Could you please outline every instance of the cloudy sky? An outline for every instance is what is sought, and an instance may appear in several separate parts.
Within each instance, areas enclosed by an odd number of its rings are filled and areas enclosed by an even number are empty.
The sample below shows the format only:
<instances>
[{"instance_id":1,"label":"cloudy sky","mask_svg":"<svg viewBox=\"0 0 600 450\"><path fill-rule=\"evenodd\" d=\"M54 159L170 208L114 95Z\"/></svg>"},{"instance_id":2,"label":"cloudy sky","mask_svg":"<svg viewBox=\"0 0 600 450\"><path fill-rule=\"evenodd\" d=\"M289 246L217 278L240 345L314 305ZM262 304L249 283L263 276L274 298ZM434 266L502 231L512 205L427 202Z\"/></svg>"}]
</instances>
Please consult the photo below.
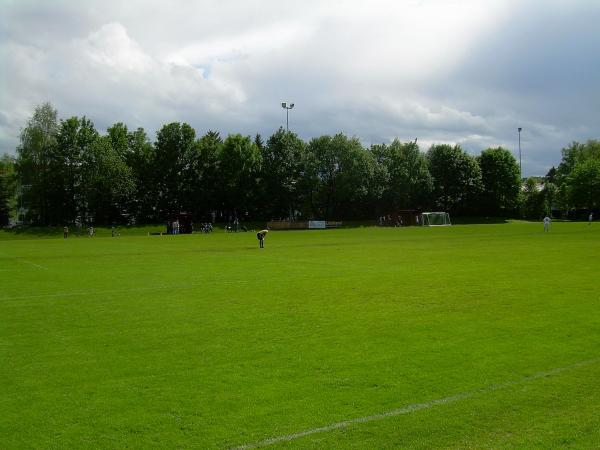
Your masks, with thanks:
<instances>
[{"instance_id":1,"label":"cloudy sky","mask_svg":"<svg viewBox=\"0 0 600 450\"><path fill-rule=\"evenodd\" d=\"M290 114L290 128L304 139L340 132L359 137L364 144L387 142L396 137L404 141L417 138L423 152L433 143L458 143L473 155L488 147L502 145L518 155L518 127L522 127L523 175L541 175L560 162L561 149L571 142L600 138L600 0L351 0L171 0L0 0L0 152L14 153L22 129L36 106L49 100L58 110L61 118L87 115L101 132L117 121L145 129L153 140L159 127L173 121L189 122L200 136L209 130L267 137L286 122L282 100L297 104Z\"/></svg>"}]
</instances>

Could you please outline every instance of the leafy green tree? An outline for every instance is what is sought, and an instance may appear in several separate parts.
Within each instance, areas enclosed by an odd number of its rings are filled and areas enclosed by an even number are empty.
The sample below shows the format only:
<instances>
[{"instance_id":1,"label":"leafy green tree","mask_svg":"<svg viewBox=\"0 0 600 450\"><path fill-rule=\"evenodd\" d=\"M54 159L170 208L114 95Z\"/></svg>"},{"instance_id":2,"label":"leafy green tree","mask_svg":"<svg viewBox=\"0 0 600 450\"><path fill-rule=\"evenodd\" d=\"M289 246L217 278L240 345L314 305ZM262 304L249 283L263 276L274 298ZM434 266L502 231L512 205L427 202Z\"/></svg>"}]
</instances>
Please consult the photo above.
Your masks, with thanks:
<instances>
[{"instance_id":1,"label":"leafy green tree","mask_svg":"<svg viewBox=\"0 0 600 450\"><path fill-rule=\"evenodd\" d=\"M579 208L595 209L600 207L600 159L594 159L590 158L576 164L567 179L567 191L571 206L572 205Z\"/></svg>"},{"instance_id":2,"label":"leafy green tree","mask_svg":"<svg viewBox=\"0 0 600 450\"><path fill-rule=\"evenodd\" d=\"M582 181L581 165L589 161L600 161L600 141L594 140L590 140L583 144L574 142L567 147L562 149L562 159L560 164L556 170L556 182L559 191L558 196L561 206L566 209L591 202L589 198L584 202L582 196ZM579 173L576 177L572 177L574 170L580 165ZM577 179L578 186L574 187L570 184ZM593 168L590 174L593 175Z\"/></svg>"},{"instance_id":3,"label":"leafy green tree","mask_svg":"<svg viewBox=\"0 0 600 450\"><path fill-rule=\"evenodd\" d=\"M267 145L262 147L261 153L262 157L262 166L261 177L263 197L264 213L270 217L290 217L301 207L303 201L300 189L303 170L303 160L305 148L304 142L298 138L296 134L286 131L280 127L267 141Z\"/></svg>"},{"instance_id":4,"label":"leafy green tree","mask_svg":"<svg viewBox=\"0 0 600 450\"><path fill-rule=\"evenodd\" d=\"M380 212L388 212L399 209L419 208L427 204L432 187L432 181L429 172L425 155L421 153L416 142L401 143L397 138L389 146L384 144L371 146L371 151L378 165L383 168L379 173L379 183L383 183L382 188Z\"/></svg>"},{"instance_id":5,"label":"leafy green tree","mask_svg":"<svg viewBox=\"0 0 600 450\"><path fill-rule=\"evenodd\" d=\"M308 145L305 169L305 185L313 214L327 219L359 217L364 214L370 216L375 213L368 201L371 190L370 182L373 178L375 164L373 155L365 150L357 138L349 138L342 134L338 134L333 137L327 135L312 139Z\"/></svg>"},{"instance_id":6,"label":"leafy green tree","mask_svg":"<svg viewBox=\"0 0 600 450\"><path fill-rule=\"evenodd\" d=\"M6 177L0 174L0 226L4 226L8 224L9 220L9 196L7 184Z\"/></svg>"},{"instance_id":7,"label":"leafy green tree","mask_svg":"<svg viewBox=\"0 0 600 450\"><path fill-rule=\"evenodd\" d=\"M132 151L130 145L130 134L126 125L120 122L113 125L107 129L107 135L110 141L110 144L112 148L116 153L123 161L127 161L129 156Z\"/></svg>"},{"instance_id":8,"label":"leafy green tree","mask_svg":"<svg viewBox=\"0 0 600 450\"><path fill-rule=\"evenodd\" d=\"M215 131L209 131L201 137L198 143L199 147L199 159L197 163L197 181L196 185L197 189L195 196L198 200L198 214L205 214L220 209L224 202L222 195L220 175L220 157L223 150L223 141L219 133Z\"/></svg>"},{"instance_id":9,"label":"leafy green tree","mask_svg":"<svg viewBox=\"0 0 600 450\"><path fill-rule=\"evenodd\" d=\"M103 136L96 139L82 156L81 169L82 185L82 195L86 210L86 216L90 222L108 224L122 221L123 214L126 213L128 201L135 190L135 183L131 168L122 160L120 153L111 146L111 136Z\"/></svg>"},{"instance_id":10,"label":"leafy green tree","mask_svg":"<svg viewBox=\"0 0 600 450\"><path fill-rule=\"evenodd\" d=\"M264 143L262 137L258 132L255 136L254 141L255 144L259 150L260 151L262 152L264 147Z\"/></svg>"},{"instance_id":11,"label":"leafy green tree","mask_svg":"<svg viewBox=\"0 0 600 450\"><path fill-rule=\"evenodd\" d=\"M590 140L583 144L574 142L567 147L562 149L562 160L556 172L559 180L567 178L574 169L576 165L590 159L596 160L600 160L600 141L594 140Z\"/></svg>"},{"instance_id":12,"label":"leafy green tree","mask_svg":"<svg viewBox=\"0 0 600 450\"><path fill-rule=\"evenodd\" d=\"M219 157L219 186L222 190L221 195L224 210L230 214L238 214L238 216L247 211L251 211L253 206L258 207L255 202L261 165L261 157L259 149L250 137L237 134L231 134L224 140Z\"/></svg>"},{"instance_id":13,"label":"leafy green tree","mask_svg":"<svg viewBox=\"0 0 600 450\"><path fill-rule=\"evenodd\" d=\"M520 181L520 173L518 163L512 154L507 150L501 147L496 148L489 148L483 151L477 158L481 171L483 187L481 210L487 214L500 215L506 215L512 213L518 205L521 182Z\"/></svg>"},{"instance_id":14,"label":"leafy green tree","mask_svg":"<svg viewBox=\"0 0 600 450\"><path fill-rule=\"evenodd\" d=\"M127 134L127 151L125 157L126 164L131 170L135 190L130 199L128 208L137 220L142 222L159 220L157 208L159 168L156 163L156 152L146 133L143 128L140 128Z\"/></svg>"},{"instance_id":15,"label":"leafy green tree","mask_svg":"<svg viewBox=\"0 0 600 450\"><path fill-rule=\"evenodd\" d=\"M208 212L217 208L219 192L217 186L218 180L219 154L222 149L222 141L218 132L210 131L192 144L185 153L182 174L183 207L188 211L192 212L197 219L208 218Z\"/></svg>"},{"instance_id":16,"label":"leafy green tree","mask_svg":"<svg viewBox=\"0 0 600 450\"><path fill-rule=\"evenodd\" d=\"M559 191L557 185L546 178L544 184L541 194L543 199L543 210L546 212L551 212L556 209L558 209L558 201L559 197L558 195Z\"/></svg>"},{"instance_id":17,"label":"leafy green tree","mask_svg":"<svg viewBox=\"0 0 600 450\"><path fill-rule=\"evenodd\" d=\"M155 160L158 203L158 208L161 218L167 218L170 214L179 212L189 204L186 197L191 189L189 185L192 180L186 179L184 172L189 159L189 153L194 152L195 144L195 132L192 127L185 123L172 123L162 127L157 134L157 140L155 144Z\"/></svg>"},{"instance_id":18,"label":"leafy green tree","mask_svg":"<svg viewBox=\"0 0 600 450\"><path fill-rule=\"evenodd\" d=\"M477 199L481 192L482 188L481 170L475 159L462 150L459 145L452 146L444 144L432 145L427 154L430 172L433 178L434 192L434 197L438 206L446 211L461 212L473 212L475 208Z\"/></svg>"},{"instance_id":19,"label":"leafy green tree","mask_svg":"<svg viewBox=\"0 0 600 450\"><path fill-rule=\"evenodd\" d=\"M540 187L540 180L535 177L528 177L523 184L523 190L521 196L522 215L526 218L533 219L538 219L542 217L545 211L544 209L545 205L544 196Z\"/></svg>"},{"instance_id":20,"label":"leafy green tree","mask_svg":"<svg viewBox=\"0 0 600 450\"><path fill-rule=\"evenodd\" d=\"M19 184L20 198L20 206L25 209L21 212L25 215L23 219L41 224L48 224L52 222L55 208L51 200L51 193L55 191L55 187L53 183L53 169L57 142L56 140L58 128L57 112L49 102L36 107L33 114L20 136L20 143L17 148L16 175Z\"/></svg>"},{"instance_id":21,"label":"leafy green tree","mask_svg":"<svg viewBox=\"0 0 600 450\"><path fill-rule=\"evenodd\" d=\"M55 188L53 203L57 209L55 221L59 223L88 222L93 221L93 212L86 203L84 195L87 181L82 170L84 160L89 159L89 155L94 152L94 146L99 138L99 134L90 119L85 118L72 117L61 121L57 135L57 143L53 167L53 177Z\"/></svg>"},{"instance_id":22,"label":"leafy green tree","mask_svg":"<svg viewBox=\"0 0 600 450\"><path fill-rule=\"evenodd\" d=\"M17 205L16 200L16 190L17 186L16 182L15 165L15 159L11 155L5 154L0 158L0 177L2 184L0 195L0 225L4 214L6 214L6 221L7 223L11 215L11 211L15 211Z\"/></svg>"}]
</instances>

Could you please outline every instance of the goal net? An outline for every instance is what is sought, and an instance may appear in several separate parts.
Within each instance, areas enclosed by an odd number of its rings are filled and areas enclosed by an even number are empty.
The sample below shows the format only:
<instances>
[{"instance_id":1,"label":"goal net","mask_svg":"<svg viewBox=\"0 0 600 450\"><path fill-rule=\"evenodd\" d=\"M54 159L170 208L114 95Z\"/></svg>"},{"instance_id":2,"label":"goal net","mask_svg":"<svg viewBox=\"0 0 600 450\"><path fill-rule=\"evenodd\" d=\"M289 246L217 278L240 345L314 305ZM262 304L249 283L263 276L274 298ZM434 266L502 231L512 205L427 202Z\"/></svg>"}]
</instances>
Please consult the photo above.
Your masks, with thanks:
<instances>
[{"instance_id":1,"label":"goal net","mask_svg":"<svg viewBox=\"0 0 600 450\"><path fill-rule=\"evenodd\" d=\"M451 225L449 213L445 212L422 212L422 226L447 226Z\"/></svg>"}]
</instances>

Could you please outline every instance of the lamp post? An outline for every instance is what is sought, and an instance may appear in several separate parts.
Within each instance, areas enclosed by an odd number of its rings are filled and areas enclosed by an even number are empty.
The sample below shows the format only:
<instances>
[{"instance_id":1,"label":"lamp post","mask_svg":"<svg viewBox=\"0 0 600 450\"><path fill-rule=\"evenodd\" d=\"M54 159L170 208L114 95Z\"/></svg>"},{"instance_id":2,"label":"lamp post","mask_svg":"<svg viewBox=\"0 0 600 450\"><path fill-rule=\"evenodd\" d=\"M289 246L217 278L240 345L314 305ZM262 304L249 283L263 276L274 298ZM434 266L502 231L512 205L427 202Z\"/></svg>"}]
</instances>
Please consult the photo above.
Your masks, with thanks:
<instances>
[{"instance_id":1,"label":"lamp post","mask_svg":"<svg viewBox=\"0 0 600 450\"><path fill-rule=\"evenodd\" d=\"M289 110L293 109L294 105L294 103L287 104L289 103L286 102L282 102L281 104L282 108L286 109L286 132L289 132Z\"/></svg>"},{"instance_id":2,"label":"lamp post","mask_svg":"<svg viewBox=\"0 0 600 450\"><path fill-rule=\"evenodd\" d=\"M520 127L518 127L518 139L519 157L519 161L520 175L521 180L522 178L522 168L521 149L521 134L522 128Z\"/></svg>"}]
</instances>

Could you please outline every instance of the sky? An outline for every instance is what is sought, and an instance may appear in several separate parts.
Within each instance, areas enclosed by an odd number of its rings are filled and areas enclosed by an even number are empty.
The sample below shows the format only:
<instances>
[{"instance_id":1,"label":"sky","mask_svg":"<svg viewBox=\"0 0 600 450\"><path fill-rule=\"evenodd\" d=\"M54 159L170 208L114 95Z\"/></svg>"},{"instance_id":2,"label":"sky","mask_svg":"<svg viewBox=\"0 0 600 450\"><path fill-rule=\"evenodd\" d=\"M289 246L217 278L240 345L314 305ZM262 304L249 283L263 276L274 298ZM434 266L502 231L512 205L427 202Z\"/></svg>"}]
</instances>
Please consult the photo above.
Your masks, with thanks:
<instances>
[{"instance_id":1,"label":"sky","mask_svg":"<svg viewBox=\"0 0 600 450\"><path fill-rule=\"evenodd\" d=\"M473 156L489 147L504 146L519 159L518 130L520 126L523 176L543 175L561 161L561 149L573 142L600 138L600 0L294 0L37 0L0 0L0 153L15 153L20 134L37 105L50 101L62 118L87 116L101 133L118 121L133 129L143 127L153 141L159 128L170 122L188 122L200 136L210 130L248 135L262 134L264 141L287 121L282 101L296 104L289 112L289 128L304 140L340 132L357 137L366 145L418 139L422 152L435 143L459 144Z\"/></svg>"}]
</instances>

